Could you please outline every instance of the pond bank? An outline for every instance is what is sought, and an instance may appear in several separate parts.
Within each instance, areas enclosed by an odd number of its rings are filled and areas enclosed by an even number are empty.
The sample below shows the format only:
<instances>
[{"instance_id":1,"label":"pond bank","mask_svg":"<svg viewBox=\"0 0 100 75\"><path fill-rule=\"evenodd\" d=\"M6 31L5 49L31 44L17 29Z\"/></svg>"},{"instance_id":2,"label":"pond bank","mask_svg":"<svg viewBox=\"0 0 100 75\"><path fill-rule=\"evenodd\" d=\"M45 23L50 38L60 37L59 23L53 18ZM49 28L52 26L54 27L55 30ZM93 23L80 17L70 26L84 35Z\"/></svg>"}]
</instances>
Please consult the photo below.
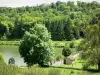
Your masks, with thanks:
<instances>
[{"instance_id":1,"label":"pond bank","mask_svg":"<svg viewBox=\"0 0 100 75\"><path fill-rule=\"evenodd\" d=\"M14 45L19 46L21 41L0 41L0 45Z\"/></svg>"}]
</instances>

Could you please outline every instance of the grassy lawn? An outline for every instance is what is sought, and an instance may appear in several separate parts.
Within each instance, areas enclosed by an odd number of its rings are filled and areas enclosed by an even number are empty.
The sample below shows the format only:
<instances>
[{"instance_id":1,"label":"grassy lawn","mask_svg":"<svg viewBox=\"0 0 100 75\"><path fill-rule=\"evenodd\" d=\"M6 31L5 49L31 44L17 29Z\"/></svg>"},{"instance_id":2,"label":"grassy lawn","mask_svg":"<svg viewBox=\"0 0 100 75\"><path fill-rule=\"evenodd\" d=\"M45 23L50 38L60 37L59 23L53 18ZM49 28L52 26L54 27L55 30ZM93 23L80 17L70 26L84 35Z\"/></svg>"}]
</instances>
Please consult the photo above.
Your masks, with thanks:
<instances>
[{"instance_id":1,"label":"grassy lawn","mask_svg":"<svg viewBox=\"0 0 100 75\"><path fill-rule=\"evenodd\" d=\"M55 68L57 67L42 68L38 67L34 67L34 66L29 68L25 67L27 68L18 68L17 66L11 65L0 65L0 75L83 75L84 72L85 75L87 75L89 74L85 71L80 70L76 70L64 68L63 67L61 68L62 67ZM87 74L85 74L85 73L86 73Z\"/></svg>"},{"instance_id":2,"label":"grassy lawn","mask_svg":"<svg viewBox=\"0 0 100 75\"><path fill-rule=\"evenodd\" d=\"M53 41L53 44L56 46L63 46L68 45L69 46L71 42L73 42L75 46L79 46L77 45L84 39L77 39L79 40L67 41Z\"/></svg>"}]
</instances>

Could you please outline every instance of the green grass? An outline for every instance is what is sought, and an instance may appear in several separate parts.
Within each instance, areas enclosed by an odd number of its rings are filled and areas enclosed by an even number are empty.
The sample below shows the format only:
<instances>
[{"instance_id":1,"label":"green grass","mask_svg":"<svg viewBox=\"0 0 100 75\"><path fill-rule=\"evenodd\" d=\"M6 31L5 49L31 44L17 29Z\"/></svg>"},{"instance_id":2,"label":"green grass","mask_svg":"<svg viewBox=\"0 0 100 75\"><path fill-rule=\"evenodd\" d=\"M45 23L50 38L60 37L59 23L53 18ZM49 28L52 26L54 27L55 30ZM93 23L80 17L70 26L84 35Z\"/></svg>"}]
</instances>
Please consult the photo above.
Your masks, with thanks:
<instances>
[{"instance_id":1,"label":"green grass","mask_svg":"<svg viewBox=\"0 0 100 75\"><path fill-rule=\"evenodd\" d=\"M21 73L21 71L17 66L11 65L0 64L0 75L17 75Z\"/></svg>"},{"instance_id":2,"label":"green grass","mask_svg":"<svg viewBox=\"0 0 100 75\"><path fill-rule=\"evenodd\" d=\"M78 39L78 40L66 41L53 41L54 46L63 46L67 45L69 48L70 43L73 42L75 46L78 46L79 44L83 39Z\"/></svg>"},{"instance_id":3,"label":"green grass","mask_svg":"<svg viewBox=\"0 0 100 75\"><path fill-rule=\"evenodd\" d=\"M79 58L76 58L74 63L69 65L62 65L62 67L72 68L75 69L73 68L78 69L82 69L82 63L79 63L82 61L77 59Z\"/></svg>"},{"instance_id":4,"label":"green grass","mask_svg":"<svg viewBox=\"0 0 100 75\"><path fill-rule=\"evenodd\" d=\"M37 66L27 67L23 67L25 68L18 67L14 65L12 65L0 64L0 75L100 75L100 73L93 71L88 71L82 70L82 64L81 62L80 64L81 60L76 60L76 64L75 62L72 67L72 65L63 65L56 67L53 66L44 68L40 67L36 65Z\"/></svg>"},{"instance_id":5,"label":"green grass","mask_svg":"<svg viewBox=\"0 0 100 75\"><path fill-rule=\"evenodd\" d=\"M72 67L74 68L68 68L68 66L60 67L50 67L46 68L36 67L33 66L29 68L28 67L22 68L20 68L14 65L0 65L0 75L100 75L100 73L96 72L91 72L93 71L89 72L91 71L83 71L85 70L75 68L75 66Z\"/></svg>"},{"instance_id":6,"label":"green grass","mask_svg":"<svg viewBox=\"0 0 100 75\"><path fill-rule=\"evenodd\" d=\"M80 75L82 74L78 74L85 71L82 71L78 72L78 70L67 69L59 68L49 67L51 68L47 68L33 67L27 68L27 67L22 69L17 67L18 66L10 65L0 65L0 75ZM71 73L72 73L73 74L71 74Z\"/></svg>"}]
</instances>

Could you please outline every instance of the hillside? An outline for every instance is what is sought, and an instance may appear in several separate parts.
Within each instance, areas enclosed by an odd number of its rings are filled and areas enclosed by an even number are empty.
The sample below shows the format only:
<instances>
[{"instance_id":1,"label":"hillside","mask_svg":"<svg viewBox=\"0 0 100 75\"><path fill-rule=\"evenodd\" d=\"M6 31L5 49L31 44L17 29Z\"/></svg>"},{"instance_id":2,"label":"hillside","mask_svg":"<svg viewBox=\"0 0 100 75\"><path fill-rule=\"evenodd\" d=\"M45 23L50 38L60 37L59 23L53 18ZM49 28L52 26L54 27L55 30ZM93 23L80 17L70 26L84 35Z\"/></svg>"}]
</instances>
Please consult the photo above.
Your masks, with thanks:
<instances>
[{"instance_id":1,"label":"hillside","mask_svg":"<svg viewBox=\"0 0 100 75\"><path fill-rule=\"evenodd\" d=\"M52 40L56 40L60 41L65 40L69 41L73 39L79 39L80 37L84 38L85 33L84 32L84 27L88 26L86 25L91 25L98 24L100 21L100 4L94 1L90 3L82 2L78 1L76 6L74 3L69 1L67 3L58 1L59 2L48 4L42 4L38 6L34 6L28 7L30 6L22 7L13 8L7 7L0 7L0 39L2 40L17 39L21 39L23 36L25 32L26 31L30 31L28 30L36 24L36 23L40 24L40 23L45 25L51 34L52 38Z\"/></svg>"}]
</instances>

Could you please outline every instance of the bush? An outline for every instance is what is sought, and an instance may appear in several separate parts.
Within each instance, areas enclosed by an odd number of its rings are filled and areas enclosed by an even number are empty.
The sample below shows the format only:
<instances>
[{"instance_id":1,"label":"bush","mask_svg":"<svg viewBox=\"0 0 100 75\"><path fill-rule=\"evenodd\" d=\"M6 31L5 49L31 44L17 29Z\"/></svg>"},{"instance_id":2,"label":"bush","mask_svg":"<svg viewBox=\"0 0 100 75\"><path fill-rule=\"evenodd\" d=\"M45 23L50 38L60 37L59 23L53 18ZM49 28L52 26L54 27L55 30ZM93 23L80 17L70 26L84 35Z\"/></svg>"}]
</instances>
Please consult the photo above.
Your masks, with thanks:
<instances>
[{"instance_id":1,"label":"bush","mask_svg":"<svg viewBox=\"0 0 100 75\"><path fill-rule=\"evenodd\" d=\"M62 55L58 55L56 58L57 61L60 61L62 59Z\"/></svg>"},{"instance_id":2,"label":"bush","mask_svg":"<svg viewBox=\"0 0 100 75\"><path fill-rule=\"evenodd\" d=\"M74 48L75 46L74 47L74 42L71 42L70 44L70 48Z\"/></svg>"},{"instance_id":3,"label":"bush","mask_svg":"<svg viewBox=\"0 0 100 75\"><path fill-rule=\"evenodd\" d=\"M85 65L84 63L82 69L85 70L87 70L90 65L87 63Z\"/></svg>"},{"instance_id":4,"label":"bush","mask_svg":"<svg viewBox=\"0 0 100 75\"><path fill-rule=\"evenodd\" d=\"M6 62L4 60L3 54L0 53L0 64L6 64Z\"/></svg>"},{"instance_id":5,"label":"bush","mask_svg":"<svg viewBox=\"0 0 100 75\"><path fill-rule=\"evenodd\" d=\"M1 37L1 40L6 41L7 39L7 37L5 35Z\"/></svg>"},{"instance_id":6,"label":"bush","mask_svg":"<svg viewBox=\"0 0 100 75\"><path fill-rule=\"evenodd\" d=\"M65 57L69 56L71 53L71 52L70 48L68 48L64 47L62 51L62 55Z\"/></svg>"}]
</instances>

